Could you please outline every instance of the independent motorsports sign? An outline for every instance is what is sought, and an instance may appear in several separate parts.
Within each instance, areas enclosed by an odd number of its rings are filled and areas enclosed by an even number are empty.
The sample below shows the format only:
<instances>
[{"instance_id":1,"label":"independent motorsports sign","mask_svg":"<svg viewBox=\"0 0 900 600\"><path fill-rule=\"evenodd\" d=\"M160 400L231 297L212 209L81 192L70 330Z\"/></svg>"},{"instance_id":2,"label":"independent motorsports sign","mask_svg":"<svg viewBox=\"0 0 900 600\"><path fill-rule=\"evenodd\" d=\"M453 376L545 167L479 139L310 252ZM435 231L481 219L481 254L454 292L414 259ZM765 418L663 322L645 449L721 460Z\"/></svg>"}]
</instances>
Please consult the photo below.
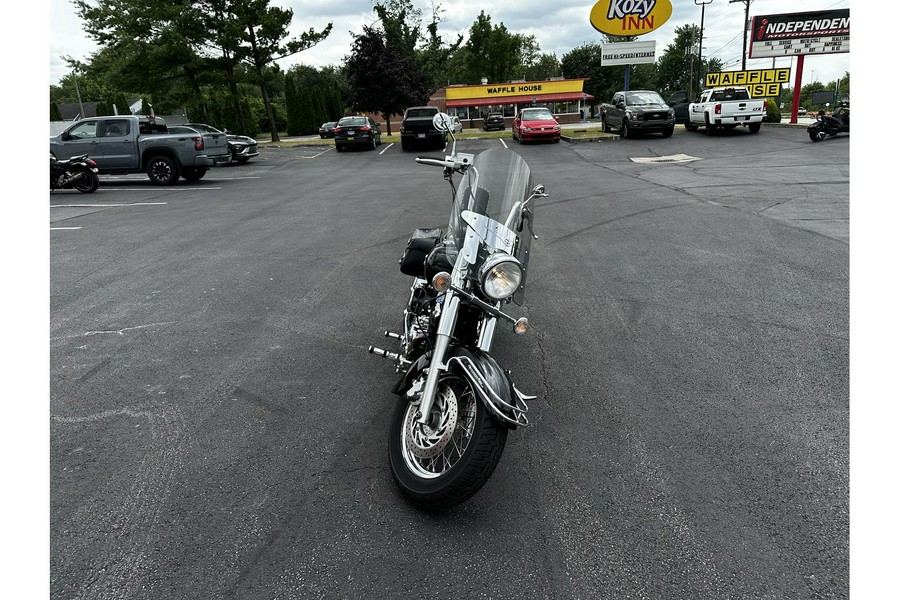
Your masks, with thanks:
<instances>
[{"instance_id":1,"label":"independent motorsports sign","mask_svg":"<svg viewBox=\"0 0 900 600\"><path fill-rule=\"evenodd\" d=\"M849 8L823 11L760 16L754 17L752 21L752 40L749 53L750 58L758 58L818 54L841 53L849 52L850 22Z\"/></svg>"}]
</instances>

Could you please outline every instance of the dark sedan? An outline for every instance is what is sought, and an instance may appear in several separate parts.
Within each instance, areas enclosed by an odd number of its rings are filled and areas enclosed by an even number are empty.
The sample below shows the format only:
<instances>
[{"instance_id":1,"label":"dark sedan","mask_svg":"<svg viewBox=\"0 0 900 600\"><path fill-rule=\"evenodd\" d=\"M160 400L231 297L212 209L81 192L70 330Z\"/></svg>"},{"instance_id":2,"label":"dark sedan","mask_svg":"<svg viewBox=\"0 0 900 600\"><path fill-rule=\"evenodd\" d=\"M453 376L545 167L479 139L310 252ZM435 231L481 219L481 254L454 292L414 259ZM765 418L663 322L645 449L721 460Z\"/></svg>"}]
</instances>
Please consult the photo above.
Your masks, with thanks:
<instances>
[{"instance_id":1,"label":"dark sedan","mask_svg":"<svg viewBox=\"0 0 900 600\"><path fill-rule=\"evenodd\" d=\"M483 131L490 131L494 129L501 130L505 130L505 123L503 115L499 113L491 113L485 118L483 126Z\"/></svg>"},{"instance_id":2,"label":"dark sedan","mask_svg":"<svg viewBox=\"0 0 900 600\"><path fill-rule=\"evenodd\" d=\"M340 119L334 129L335 149L340 151L352 146L359 146L373 150L382 143L380 126L369 116L351 116Z\"/></svg>"},{"instance_id":3,"label":"dark sedan","mask_svg":"<svg viewBox=\"0 0 900 600\"><path fill-rule=\"evenodd\" d=\"M257 141L251 137L232 134L227 132L227 129L223 132L214 127L205 124L197 123L187 123L187 124L167 127L170 133L189 133L185 131L172 130L182 127L190 128L198 132L226 134L228 148L233 161L239 163L245 163L251 158L259 155Z\"/></svg>"},{"instance_id":4,"label":"dark sedan","mask_svg":"<svg viewBox=\"0 0 900 600\"><path fill-rule=\"evenodd\" d=\"M338 122L327 122L322 124L319 128L319 134L322 139L334 137L334 129Z\"/></svg>"}]
</instances>

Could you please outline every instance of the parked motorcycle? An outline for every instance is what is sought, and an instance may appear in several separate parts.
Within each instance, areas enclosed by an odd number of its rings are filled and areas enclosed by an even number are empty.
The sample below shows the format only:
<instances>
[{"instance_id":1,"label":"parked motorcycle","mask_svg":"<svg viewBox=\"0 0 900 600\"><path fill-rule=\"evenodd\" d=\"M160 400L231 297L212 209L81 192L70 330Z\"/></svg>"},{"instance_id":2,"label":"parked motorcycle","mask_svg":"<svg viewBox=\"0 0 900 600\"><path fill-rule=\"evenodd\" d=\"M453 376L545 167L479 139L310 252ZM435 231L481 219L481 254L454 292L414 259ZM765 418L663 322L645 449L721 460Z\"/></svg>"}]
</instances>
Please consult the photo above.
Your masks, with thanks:
<instances>
[{"instance_id":1,"label":"parked motorcycle","mask_svg":"<svg viewBox=\"0 0 900 600\"><path fill-rule=\"evenodd\" d=\"M400 271L413 278L401 333L385 332L385 336L399 341L398 353L370 346L368 352L393 360L400 377L393 390L399 397L390 426L389 461L392 475L400 490L412 503L426 510L442 510L466 501L486 483L500 460L509 430L528 424L526 402L536 397L524 395L490 353L496 329L507 322L519 336L529 330L528 320L504 313L507 303L523 304L533 227L536 198L546 197L543 185L533 185L530 169L520 155L511 150L498 148L475 155L457 152L450 116L440 113L434 117L435 128L452 136L452 153L443 159L418 157L416 163L441 167L452 189L453 203L447 229L417 229L410 238L400 261ZM454 183L453 174L462 176L459 187Z\"/></svg>"},{"instance_id":2,"label":"parked motorcycle","mask_svg":"<svg viewBox=\"0 0 900 600\"><path fill-rule=\"evenodd\" d=\"M57 189L69 189L74 188L83 193L91 193L97 190L99 186L98 169L95 161L89 158L87 154L76 156L66 160L56 159L51 153L50 158L50 191Z\"/></svg>"},{"instance_id":3,"label":"parked motorcycle","mask_svg":"<svg viewBox=\"0 0 900 600\"><path fill-rule=\"evenodd\" d=\"M824 111L819 111L816 118L816 122L810 125L807 130L810 138L813 142L822 141L828 135L833 136L843 132L849 133L850 129L850 116L849 99L841 102L836 110L833 111L832 115L825 115Z\"/></svg>"}]
</instances>

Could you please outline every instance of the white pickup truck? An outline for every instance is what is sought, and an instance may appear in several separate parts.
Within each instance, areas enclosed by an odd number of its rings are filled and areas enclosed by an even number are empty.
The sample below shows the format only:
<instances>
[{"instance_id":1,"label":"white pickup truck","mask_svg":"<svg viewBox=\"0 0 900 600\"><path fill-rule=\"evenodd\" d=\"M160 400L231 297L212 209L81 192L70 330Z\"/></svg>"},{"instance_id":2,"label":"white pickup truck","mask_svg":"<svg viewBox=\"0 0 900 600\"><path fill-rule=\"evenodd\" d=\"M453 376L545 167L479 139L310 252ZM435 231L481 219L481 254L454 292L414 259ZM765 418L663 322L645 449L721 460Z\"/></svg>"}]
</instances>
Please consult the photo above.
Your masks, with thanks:
<instances>
[{"instance_id":1,"label":"white pickup truck","mask_svg":"<svg viewBox=\"0 0 900 600\"><path fill-rule=\"evenodd\" d=\"M688 109L689 119L685 126L689 130L695 130L699 127L703 126L707 135L712 135L720 128L729 129L739 126L748 127L750 133L758 133L767 111L767 101L763 99L753 99L745 87L729 87L704 90L698 100L690 104Z\"/></svg>"}]
</instances>

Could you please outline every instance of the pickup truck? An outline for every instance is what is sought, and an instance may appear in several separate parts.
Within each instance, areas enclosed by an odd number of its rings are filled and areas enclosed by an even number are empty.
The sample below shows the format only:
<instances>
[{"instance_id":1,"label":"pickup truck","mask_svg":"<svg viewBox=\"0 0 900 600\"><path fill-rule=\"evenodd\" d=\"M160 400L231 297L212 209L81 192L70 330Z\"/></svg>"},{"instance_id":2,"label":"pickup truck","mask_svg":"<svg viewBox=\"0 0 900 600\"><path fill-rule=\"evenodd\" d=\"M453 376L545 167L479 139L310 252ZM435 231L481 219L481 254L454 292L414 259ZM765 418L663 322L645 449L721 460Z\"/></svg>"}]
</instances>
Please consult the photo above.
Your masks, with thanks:
<instances>
[{"instance_id":1,"label":"pickup truck","mask_svg":"<svg viewBox=\"0 0 900 600\"><path fill-rule=\"evenodd\" d=\"M169 134L163 119L134 115L118 115L83 119L74 123L58 135L50 138L50 154L58 159L65 159L85 153L95 161L100 174L123 174L145 172L155 185L172 185L181 177L188 181L197 181L205 175L209 167L227 164L231 161L225 134Z\"/></svg>"},{"instance_id":2,"label":"pickup truck","mask_svg":"<svg viewBox=\"0 0 900 600\"><path fill-rule=\"evenodd\" d=\"M695 130L702 125L707 135L713 135L719 128L732 129L738 126L748 127L750 133L758 133L767 111L767 101L763 99L753 99L746 88L740 87L729 87L704 90L697 101L689 105L689 122L684 125L688 130Z\"/></svg>"},{"instance_id":3,"label":"pickup truck","mask_svg":"<svg viewBox=\"0 0 900 600\"><path fill-rule=\"evenodd\" d=\"M675 91L671 94L667 101L668 106L674 110L676 124L680 124L684 125L689 122L689 108L690 102L689 91Z\"/></svg>"},{"instance_id":4,"label":"pickup truck","mask_svg":"<svg viewBox=\"0 0 900 600\"><path fill-rule=\"evenodd\" d=\"M607 133L614 129L618 129L622 138L632 138L637 132L662 133L663 137L669 137L673 134L675 123L675 114L673 109L666 104L657 92L648 90L618 91L613 96L612 101L601 105L601 116L602 130Z\"/></svg>"},{"instance_id":5,"label":"pickup truck","mask_svg":"<svg viewBox=\"0 0 900 600\"><path fill-rule=\"evenodd\" d=\"M404 151L412 150L416 144L423 142L430 146L438 146L442 147L446 144L447 136L446 131L439 131L433 124L433 118L439 112L437 107L429 106L407 107L400 127L401 147Z\"/></svg>"}]
</instances>

